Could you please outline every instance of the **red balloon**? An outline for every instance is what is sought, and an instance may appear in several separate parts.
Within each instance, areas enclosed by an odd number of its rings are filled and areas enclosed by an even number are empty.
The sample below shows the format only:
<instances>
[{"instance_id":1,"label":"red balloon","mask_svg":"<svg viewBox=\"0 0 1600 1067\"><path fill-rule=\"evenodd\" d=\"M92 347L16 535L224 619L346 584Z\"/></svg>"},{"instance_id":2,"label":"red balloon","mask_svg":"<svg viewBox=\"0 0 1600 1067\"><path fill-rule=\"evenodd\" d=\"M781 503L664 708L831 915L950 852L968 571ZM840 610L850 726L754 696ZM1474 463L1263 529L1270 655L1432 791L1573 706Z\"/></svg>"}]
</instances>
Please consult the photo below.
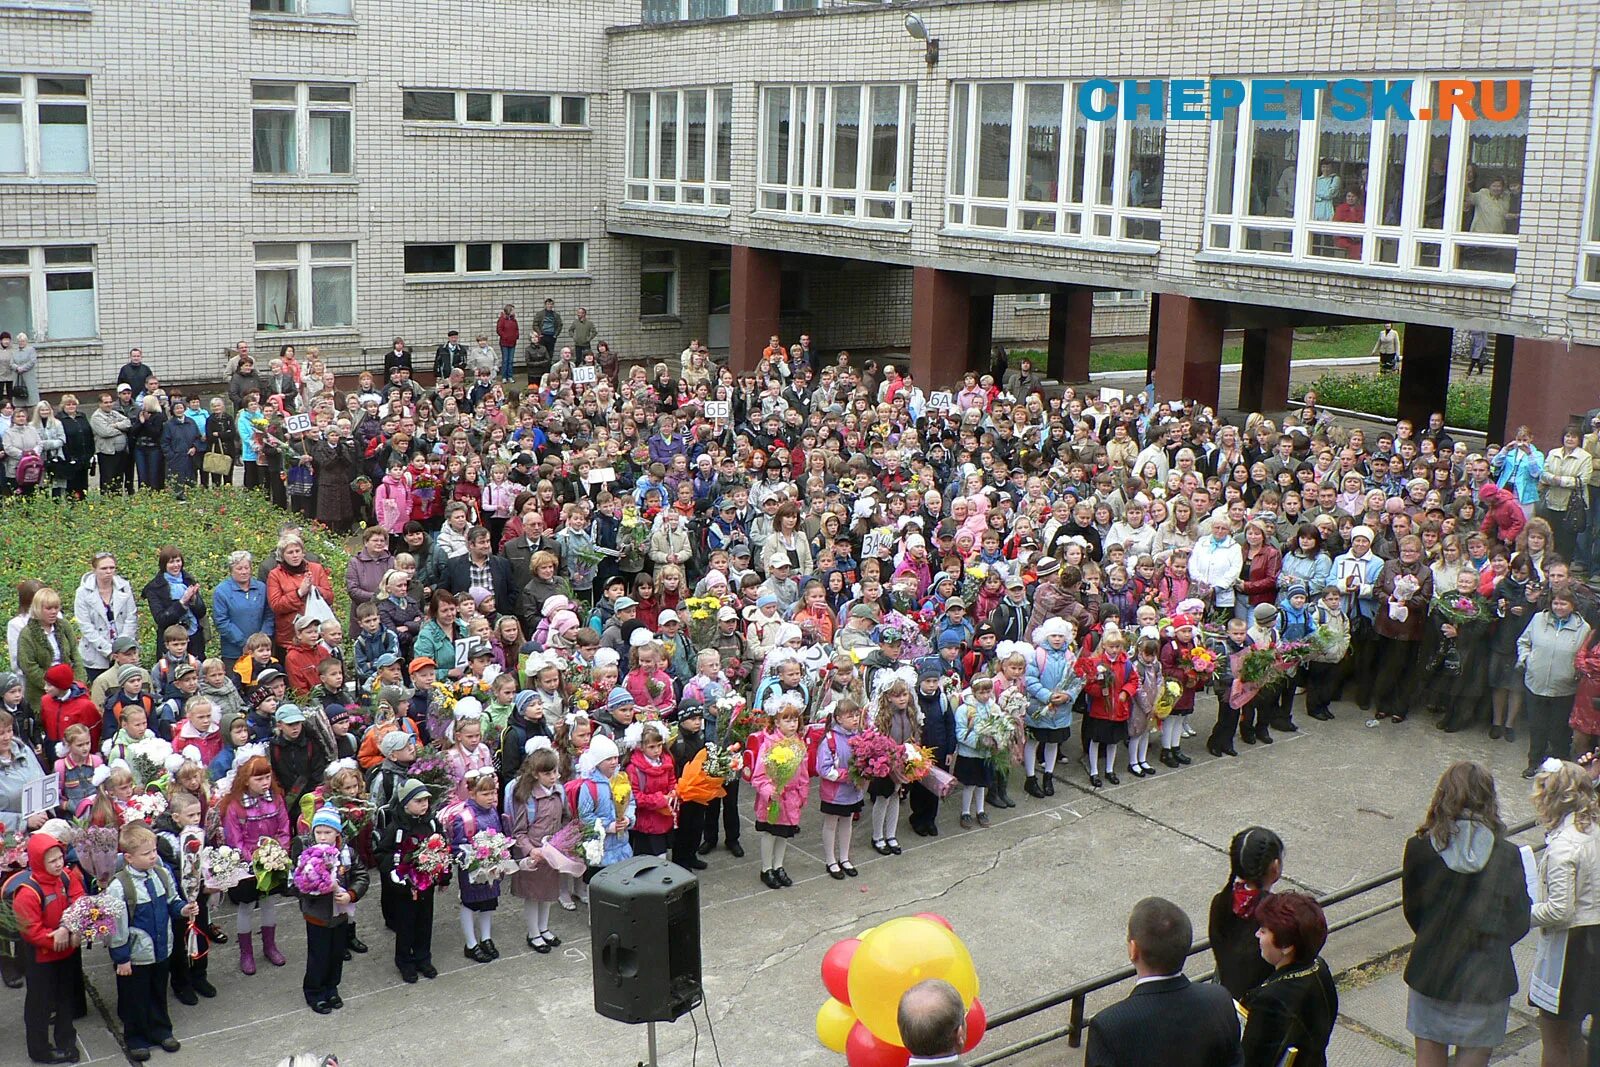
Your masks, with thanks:
<instances>
[{"instance_id":1,"label":"red balloon","mask_svg":"<svg viewBox=\"0 0 1600 1067\"><path fill-rule=\"evenodd\" d=\"M846 1052L848 1067L907 1067L910 1057L908 1050L900 1046L891 1044L878 1038L862 1023L856 1022L847 1039Z\"/></svg>"},{"instance_id":2,"label":"red balloon","mask_svg":"<svg viewBox=\"0 0 1600 1067\"><path fill-rule=\"evenodd\" d=\"M966 1017L967 1038L962 1052L971 1052L977 1047L985 1035L987 1028L987 1016L986 1011L980 1001L975 998L972 1002Z\"/></svg>"},{"instance_id":3,"label":"red balloon","mask_svg":"<svg viewBox=\"0 0 1600 1067\"><path fill-rule=\"evenodd\" d=\"M954 931L953 924L946 918L935 913L918 913L914 917L935 922L949 930Z\"/></svg>"},{"instance_id":4,"label":"red balloon","mask_svg":"<svg viewBox=\"0 0 1600 1067\"><path fill-rule=\"evenodd\" d=\"M821 975L823 983L829 994L842 1003L849 1005L848 982L848 973L850 962L861 943L860 939L848 938L837 942L826 951L821 964Z\"/></svg>"}]
</instances>

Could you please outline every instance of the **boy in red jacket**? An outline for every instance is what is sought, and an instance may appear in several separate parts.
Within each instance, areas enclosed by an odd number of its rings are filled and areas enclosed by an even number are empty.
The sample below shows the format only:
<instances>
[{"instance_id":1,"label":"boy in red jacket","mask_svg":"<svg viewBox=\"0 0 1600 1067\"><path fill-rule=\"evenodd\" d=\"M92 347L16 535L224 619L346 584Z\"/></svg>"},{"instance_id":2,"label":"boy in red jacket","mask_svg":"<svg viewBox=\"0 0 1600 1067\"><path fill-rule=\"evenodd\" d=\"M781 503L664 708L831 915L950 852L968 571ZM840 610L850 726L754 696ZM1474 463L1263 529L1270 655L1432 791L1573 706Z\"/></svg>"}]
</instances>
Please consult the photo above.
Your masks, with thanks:
<instances>
[{"instance_id":1,"label":"boy in red jacket","mask_svg":"<svg viewBox=\"0 0 1600 1067\"><path fill-rule=\"evenodd\" d=\"M63 1063L77 1060L74 1016L86 1003L77 938L59 925L62 915L72 902L86 895L81 873L65 864L65 849L55 837L36 831L28 840L29 871L15 875L8 885L22 940L26 985L24 1015L28 1056L38 1063Z\"/></svg>"},{"instance_id":2,"label":"boy in red jacket","mask_svg":"<svg viewBox=\"0 0 1600 1067\"><path fill-rule=\"evenodd\" d=\"M45 672L45 693L40 700L40 709L48 750L53 750L55 743L64 741L66 728L76 723L86 726L91 734L92 750L98 751L101 743L102 714L96 707L86 688L77 683L70 664L55 664Z\"/></svg>"}]
</instances>

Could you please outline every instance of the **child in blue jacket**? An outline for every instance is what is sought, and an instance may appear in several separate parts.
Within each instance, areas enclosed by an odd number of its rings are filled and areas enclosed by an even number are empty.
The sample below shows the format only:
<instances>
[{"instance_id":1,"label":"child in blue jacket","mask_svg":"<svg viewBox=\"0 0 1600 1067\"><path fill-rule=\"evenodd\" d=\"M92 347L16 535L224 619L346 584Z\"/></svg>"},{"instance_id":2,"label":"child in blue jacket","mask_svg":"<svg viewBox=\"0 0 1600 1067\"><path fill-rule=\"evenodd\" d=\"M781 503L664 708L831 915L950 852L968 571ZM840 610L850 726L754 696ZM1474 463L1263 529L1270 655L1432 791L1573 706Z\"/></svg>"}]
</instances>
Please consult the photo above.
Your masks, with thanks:
<instances>
[{"instance_id":1,"label":"child in blue jacket","mask_svg":"<svg viewBox=\"0 0 1600 1067\"><path fill-rule=\"evenodd\" d=\"M198 914L197 904L184 901L166 867L159 858L156 833L141 821L124 826L119 835L119 845L124 857L124 867L112 877L106 895L125 904L126 910L107 946L116 968L117 1009L131 1061L148 1061L151 1047L158 1046L167 1052L177 1052L181 1044L174 1038L167 1003L173 920L193 918Z\"/></svg>"}]
</instances>

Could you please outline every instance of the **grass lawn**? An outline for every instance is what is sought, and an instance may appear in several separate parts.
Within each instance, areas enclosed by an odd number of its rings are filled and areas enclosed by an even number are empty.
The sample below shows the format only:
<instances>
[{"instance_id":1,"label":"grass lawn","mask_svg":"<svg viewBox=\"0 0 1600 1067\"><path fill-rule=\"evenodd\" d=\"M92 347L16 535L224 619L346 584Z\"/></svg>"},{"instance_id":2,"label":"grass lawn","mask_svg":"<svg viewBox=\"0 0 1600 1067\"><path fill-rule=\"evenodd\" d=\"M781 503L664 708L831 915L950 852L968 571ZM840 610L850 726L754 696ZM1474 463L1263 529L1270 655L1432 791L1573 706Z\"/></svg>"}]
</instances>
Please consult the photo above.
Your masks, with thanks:
<instances>
[{"instance_id":1,"label":"grass lawn","mask_svg":"<svg viewBox=\"0 0 1600 1067\"><path fill-rule=\"evenodd\" d=\"M1317 360L1366 356L1370 354L1381 327L1377 323L1321 329L1308 339L1294 341L1292 356L1293 360ZM1144 343L1097 344L1091 351L1090 372L1143 371L1147 365L1147 352ZM1237 365L1242 359L1242 341L1232 341L1224 345L1222 357L1224 365ZM1013 361L1025 355L1033 359L1036 365L1042 367L1045 354L1039 350L1017 349L1010 352Z\"/></svg>"}]
</instances>

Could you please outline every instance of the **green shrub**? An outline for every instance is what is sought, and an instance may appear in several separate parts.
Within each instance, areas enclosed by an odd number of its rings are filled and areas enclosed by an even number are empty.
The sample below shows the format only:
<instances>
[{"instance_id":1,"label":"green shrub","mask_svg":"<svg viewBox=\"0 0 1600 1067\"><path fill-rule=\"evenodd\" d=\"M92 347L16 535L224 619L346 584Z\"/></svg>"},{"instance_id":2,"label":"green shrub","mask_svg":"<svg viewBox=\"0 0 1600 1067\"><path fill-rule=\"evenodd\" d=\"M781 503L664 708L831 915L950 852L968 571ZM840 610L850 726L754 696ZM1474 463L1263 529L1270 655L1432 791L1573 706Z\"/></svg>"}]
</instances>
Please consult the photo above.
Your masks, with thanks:
<instances>
[{"instance_id":1,"label":"green shrub","mask_svg":"<svg viewBox=\"0 0 1600 1067\"><path fill-rule=\"evenodd\" d=\"M1397 417L1400 382L1400 374L1373 375L1369 373L1354 372L1342 374L1324 374L1311 384L1321 404L1391 418ZM1447 392L1446 421L1451 426L1487 431L1489 423L1490 387L1485 379L1451 384Z\"/></svg>"},{"instance_id":2,"label":"green shrub","mask_svg":"<svg viewBox=\"0 0 1600 1067\"><path fill-rule=\"evenodd\" d=\"M14 590L19 581L33 577L58 591L70 616L73 597L96 552L109 551L117 556L119 574L131 582L136 596L156 573L158 551L165 545L176 544L183 553L186 570L201 583L208 607L211 590L228 576L227 558L234 550L249 550L259 562L274 551L280 526L299 517L277 508L259 493L227 489L191 489L183 502L166 493L141 492L130 496L92 496L80 502L40 495L0 501L0 529L5 529L5 551L0 554L0 616L9 617L15 612ZM305 525L306 548L329 568L338 616L347 619L349 608L344 581L349 554L340 540L318 525ZM148 610L140 598L140 640L147 659L153 661L159 649Z\"/></svg>"}]
</instances>

